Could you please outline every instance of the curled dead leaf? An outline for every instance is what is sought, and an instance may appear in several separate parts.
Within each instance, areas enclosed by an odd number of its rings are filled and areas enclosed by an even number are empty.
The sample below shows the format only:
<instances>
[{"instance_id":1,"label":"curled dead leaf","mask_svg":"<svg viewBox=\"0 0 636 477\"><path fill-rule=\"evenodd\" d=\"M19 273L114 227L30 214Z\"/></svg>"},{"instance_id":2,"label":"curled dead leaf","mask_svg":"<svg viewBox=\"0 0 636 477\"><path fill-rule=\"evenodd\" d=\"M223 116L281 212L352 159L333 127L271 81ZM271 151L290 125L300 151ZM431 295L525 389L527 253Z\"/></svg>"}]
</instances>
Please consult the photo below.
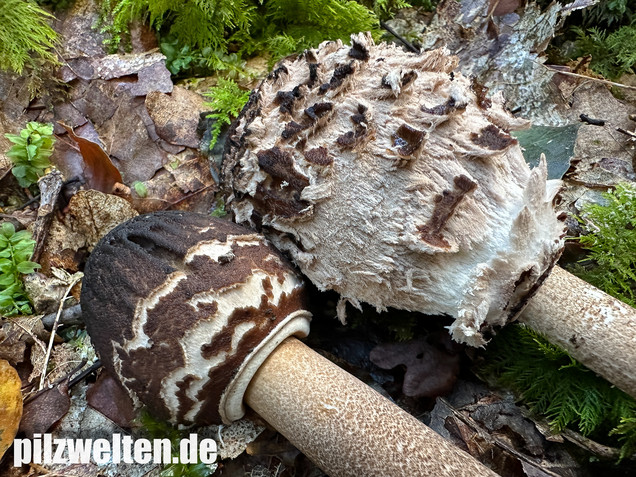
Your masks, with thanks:
<instances>
[{"instance_id":1,"label":"curled dead leaf","mask_svg":"<svg viewBox=\"0 0 636 477\"><path fill-rule=\"evenodd\" d=\"M119 171L113 164L108 155L99 144L82 137L76 135L71 127L61 124L71 137L78 145L85 165L84 170L84 174L88 188L96 190L106 193L112 193L115 184L122 182L122 177Z\"/></svg>"}]
</instances>

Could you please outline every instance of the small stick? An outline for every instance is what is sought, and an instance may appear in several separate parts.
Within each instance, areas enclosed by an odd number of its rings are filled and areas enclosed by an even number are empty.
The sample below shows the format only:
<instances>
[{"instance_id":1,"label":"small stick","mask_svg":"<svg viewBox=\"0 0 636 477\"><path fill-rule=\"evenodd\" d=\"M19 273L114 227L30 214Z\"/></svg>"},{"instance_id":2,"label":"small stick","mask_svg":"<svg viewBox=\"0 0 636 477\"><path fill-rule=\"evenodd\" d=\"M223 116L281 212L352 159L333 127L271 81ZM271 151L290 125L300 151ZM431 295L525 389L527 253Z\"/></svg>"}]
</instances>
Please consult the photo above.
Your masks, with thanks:
<instances>
[{"instance_id":1,"label":"small stick","mask_svg":"<svg viewBox=\"0 0 636 477\"><path fill-rule=\"evenodd\" d=\"M399 34L391 27L383 21L380 21L380 25L397 39L405 45L408 50L417 54L420 54L420 49L416 47L411 43Z\"/></svg>"},{"instance_id":2,"label":"small stick","mask_svg":"<svg viewBox=\"0 0 636 477\"><path fill-rule=\"evenodd\" d=\"M560 74L598 82L601 83L626 89L636 90L636 87L623 84L607 80L592 77L576 73L558 70L552 67L547 65L542 65L546 68L556 74Z\"/></svg>"},{"instance_id":3,"label":"small stick","mask_svg":"<svg viewBox=\"0 0 636 477\"><path fill-rule=\"evenodd\" d=\"M68 296L71 290L79 281L83 277L83 273L77 273L72 276L71 281L66 290L64 295L60 301L57 314L51 331L51 335L46 353L38 389L41 390L44 386L46 375L46 370L55 337L63 307L64 302Z\"/></svg>"},{"instance_id":4,"label":"small stick","mask_svg":"<svg viewBox=\"0 0 636 477\"><path fill-rule=\"evenodd\" d=\"M636 139L636 132L629 131L619 127L618 127L615 129L619 132L629 136L633 139Z\"/></svg>"},{"instance_id":5,"label":"small stick","mask_svg":"<svg viewBox=\"0 0 636 477\"><path fill-rule=\"evenodd\" d=\"M64 325L68 326L82 324L83 322L82 317L81 306L77 304L63 310L60 316L58 321L58 325ZM41 319L43 324L46 329L51 330L54 325L57 314L57 312L46 315Z\"/></svg>"}]
</instances>

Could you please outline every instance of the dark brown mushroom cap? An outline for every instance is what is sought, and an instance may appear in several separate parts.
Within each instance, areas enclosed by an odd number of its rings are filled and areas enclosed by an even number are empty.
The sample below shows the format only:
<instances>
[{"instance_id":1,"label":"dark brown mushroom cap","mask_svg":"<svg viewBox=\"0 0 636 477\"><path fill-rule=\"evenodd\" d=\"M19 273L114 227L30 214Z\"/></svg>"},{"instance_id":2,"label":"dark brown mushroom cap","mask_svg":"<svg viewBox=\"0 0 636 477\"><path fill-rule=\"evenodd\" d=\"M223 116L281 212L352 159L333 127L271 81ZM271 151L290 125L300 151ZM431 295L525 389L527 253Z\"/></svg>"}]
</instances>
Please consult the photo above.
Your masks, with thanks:
<instances>
[{"instance_id":1,"label":"dark brown mushroom cap","mask_svg":"<svg viewBox=\"0 0 636 477\"><path fill-rule=\"evenodd\" d=\"M97 245L86 266L81 302L88 331L106 368L155 413L174 422L202 424L218 423L236 418L244 390L254 370L245 372L246 365L265 346L273 346L291 334L306 335L309 314L303 311L303 284L286 260L258 234L236 224L202 215L170 211L139 216L115 228ZM230 419L225 409L228 405L235 408Z\"/></svg>"}]
</instances>

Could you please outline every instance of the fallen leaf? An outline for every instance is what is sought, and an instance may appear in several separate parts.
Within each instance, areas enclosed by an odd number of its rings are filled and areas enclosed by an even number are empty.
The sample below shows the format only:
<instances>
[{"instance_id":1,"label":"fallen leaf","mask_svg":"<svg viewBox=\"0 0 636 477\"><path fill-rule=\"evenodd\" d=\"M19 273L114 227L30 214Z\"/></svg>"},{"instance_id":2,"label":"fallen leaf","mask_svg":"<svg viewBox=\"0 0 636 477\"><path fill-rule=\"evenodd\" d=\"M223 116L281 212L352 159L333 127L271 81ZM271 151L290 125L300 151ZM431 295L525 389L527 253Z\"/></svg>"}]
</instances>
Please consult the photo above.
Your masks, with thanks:
<instances>
[{"instance_id":1,"label":"fallen leaf","mask_svg":"<svg viewBox=\"0 0 636 477\"><path fill-rule=\"evenodd\" d=\"M454 352L439 348L430 344L423 338L403 342L382 344L377 346L371 351L370 360L382 369L391 369L401 365L406 366L406 372L404 377L403 392L406 396L418 398L423 397L434 397L446 394L452 389L459 371L460 356Z\"/></svg>"},{"instance_id":2,"label":"fallen leaf","mask_svg":"<svg viewBox=\"0 0 636 477\"><path fill-rule=\"evenodd\" d=\"M23 411L23 406L21 390L21 381L17 372L6 360L0 360L0 459L11 445L19 427Z\"/></svg>"},{"instance_id":3,"label":"fallen leaf","mask_svg":"<svg viewBox=\"0 0 636 477\"><path fill-rule=\"evenodd\" d=\"M187 90L176 85L170 95L159 92L152 92L147 95L145 102L146 107L151 118L155 125L158 136L172 144L185 146L196 149L199 145L201 139L197 133L197 128L202 112L209 110L204 104L204 99L196 93Z\"/></svg>"},{"instance_id":4,"label":"fallen leaf","mask_svg":"<svg viewBox=\"0 0 636 477\"><path fill-rule=\"evenodd\" d=\"M86 396L87 402L91 407L98 411L118 425L124 428L131 428L136 415L133 402L131 398L118 381L106 372L102 372L95 383L88 388Z\"/></svg>"},{"instance_id":5,"label":"fallen leaf","mask_svg":"<svg viewBox=\"0 0 636 477\"><path fill-rule=\"evenodd\" d=\"M25 352L27 347L32 345L43 346L43 342L49 339L49 334L44 328L41 321L41 316L36 315L34 316L23 316L13 317L9 319L3 320L0 332L0 359L5 359L14 365L17 365L25 360Z\"/></svg>"},{"instance_id":6,"label":"fallen leaf","mask_svg":"<svg viewBox=\"0 0 636 477\"><path fill-rule=\"evenodd\" d=\"M62 218L56 217L52 221L45 249L42 255L41 263L43 273L47 273L51 267L62 268L69 271L78 271L87 255L104 235L117 225L137 215L137 213L126 200L120 197L93 190L80 191L71 198L65 214Z\"/></svg>"},{"instance_id":7,"label":"fallen leaf","mask_svg":"<svg viewBox=\"0 0 636 477\"><path fill-rule=\"evenodd\" d=\"M60 384L45 390L26 403L24 406L23 418L20 424L20 432L23 432L28 438L32 438L34 433L45 433L68 412L71 402L68 393L68 383L64 382Z\"/></svg>"},{"instance_id":8,"label":"fallen leaf","mask_svg":"<svg viewBox=\"0 0 636 477\"><path fill-rule=\"evenodd\" d=\"M109 157L99 144L84 138L76 135L71 127L61 124L70 136L78 145L85 164L84 175L88 188L96 190L106 193L111 193L116 183L121 183L122 179L121 175L117 168L113 165Z\"/></svg>"},{"instance_id":9,"label":"fallen leaf","mask_svg":"<svg viewBox=\"0 0 636 477\"><path fill-rule=\"evenodd\" d=\"M211 174L208 159L202 155L187 150L176 156L172 156L172 161L163 168L151 179L143 183L145 196L141 198L136 190L132 195L131 202L134 208L140 213L146 213L159 210L164 210L169 208L203 213L207 213L214 200L214 195L218 190L218 186Z\"/></svg>"}]
</instances>

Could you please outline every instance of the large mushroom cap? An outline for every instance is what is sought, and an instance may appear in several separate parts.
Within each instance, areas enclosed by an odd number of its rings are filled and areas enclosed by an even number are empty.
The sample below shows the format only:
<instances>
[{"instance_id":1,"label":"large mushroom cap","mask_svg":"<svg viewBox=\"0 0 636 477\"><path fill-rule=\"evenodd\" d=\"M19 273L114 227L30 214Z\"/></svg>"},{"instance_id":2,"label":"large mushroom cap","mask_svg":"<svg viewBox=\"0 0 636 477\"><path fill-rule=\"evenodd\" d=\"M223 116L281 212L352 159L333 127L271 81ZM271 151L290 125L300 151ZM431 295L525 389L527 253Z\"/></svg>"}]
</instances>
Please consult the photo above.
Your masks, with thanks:
<instances>
[{"instance_id":1,"label":"large mushroom cap","mask_svg":"<svg viewBox=\"0 0 636 477\"><path fill-rule=\"evenodd\" d=\"M204 424L230 422L242 416L243 393L253 374L272 349L287 337L294 334L304 336L308 333L309 314L303 310L303 284L290 265L262 236L235 224L201 215L178 212L160 212L137 217L115 228L97 245L86 266L81 303L88 331L106 368L157 414L174 422Z\"/></svg>"},{"instance_id":2,"label":"large mushroom cap","mask_svg":"<svg viewBox=\"0 0 636 477\"><path fill-rule=\"evenodd\" d=\"M554 211L552 202L560 181L546 181L546 163L531 171L525 162L516 140L508 132L526 124L505 112L502 97L487 98L483 88L454 71L457 60L442 49L415 56L389 44L374 45L370 35L352 35L352 46L330 41L297 57L284 60L255 91L229 136L225 152L223 178L229 206L237 222L259 227L278 248L287 251L306 276L322 289L334 289L343 296L338 311L344 319L344 302L367 302L381 310L391 307L456 317L451 329L455 339L474 345L482 345L485 325L502 324L515 315L549 272L561 252L563 227Z\"/></svg>"}]
</instances>

